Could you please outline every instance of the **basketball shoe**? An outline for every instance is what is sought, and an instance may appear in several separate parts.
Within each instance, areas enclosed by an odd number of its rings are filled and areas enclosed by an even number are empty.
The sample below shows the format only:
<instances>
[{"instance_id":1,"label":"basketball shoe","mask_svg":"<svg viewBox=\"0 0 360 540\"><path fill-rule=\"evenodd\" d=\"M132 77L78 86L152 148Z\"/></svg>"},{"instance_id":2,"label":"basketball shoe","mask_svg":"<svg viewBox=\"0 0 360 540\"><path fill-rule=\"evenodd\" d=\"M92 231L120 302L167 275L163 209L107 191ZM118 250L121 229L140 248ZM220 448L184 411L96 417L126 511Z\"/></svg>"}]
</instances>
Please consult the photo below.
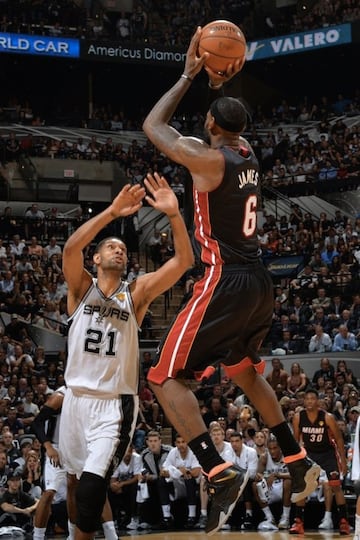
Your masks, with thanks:
<instances>
[{"instance_id":1,"label":"basketball shoe","mask_svg":"<svg viewBox=\"0 0 360 540\"><path fill-rule=\"evenodd\" d=\"M227 467L219 472L208 477L208 490L210 498L210 510L205 530L208 535L213 535L225 524L244 489L248 479L249 470L246 471L230 463L226 463Z\"/></svg>"},{"instance_id":2,"label":"basketball shoe","mask_svg":"<svg viewBox=\"0 0 360 540\"><path fill-rule=\"evenodd\" d=\"M319 483L317 481L320 474L320 466L308 457L306 455L305 457L287 464L288 469L291 476L292 484L292 489L291 502L295 503L304 499L314 491Z\"/></svg>"},{"instance_id":3,"label":"basketball shoe","mask_svg":"<svg viewBox=\"0 0 360 540\"><path fill-rule=\"evenodd\" d=\"M289 530L289 533L295 535L303 535L304 533L304 524L301 518L297 517L296 517L293 524Z\"/></svg>"},{"instance_id":4,"label":"basketball shoe","mask_svg":"<svg viewBox=\"0 0 360 540\"><path fill-rule=\"evenodd\" d=\"M340 520L339 527L339 531L340 535L349 535L350 533L350 527L349 523L346 518L341 518Z\"/></svg>"}]
</instances>

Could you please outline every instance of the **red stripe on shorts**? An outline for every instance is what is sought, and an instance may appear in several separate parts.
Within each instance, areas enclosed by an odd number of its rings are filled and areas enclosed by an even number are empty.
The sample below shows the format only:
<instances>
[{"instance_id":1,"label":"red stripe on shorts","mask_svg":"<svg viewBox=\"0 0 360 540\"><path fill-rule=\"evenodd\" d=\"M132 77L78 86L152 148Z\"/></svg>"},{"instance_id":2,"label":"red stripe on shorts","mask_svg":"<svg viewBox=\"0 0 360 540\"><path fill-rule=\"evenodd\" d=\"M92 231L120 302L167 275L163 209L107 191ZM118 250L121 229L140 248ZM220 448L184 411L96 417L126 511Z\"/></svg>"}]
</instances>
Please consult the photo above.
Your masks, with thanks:
<instances>
[{"instance_id":1,"label":"red stripe on shorts","mask_svg":"<svg viewBox=\"0 0 360 540\"><path fill-rule=\"evenodd\" d=\"M222 266L218 267L210 267L206 269L204 277L194 285L193 295L188 303L178 315L173 324L164 342L159 358L158 363L149 370L148 380L157 384L162 384L168 378L176 378L177 372L186 368L187 359L198 330L202 322L204 314L210 302L216 287L221 277Z\"/></svg>"}]
</instances>

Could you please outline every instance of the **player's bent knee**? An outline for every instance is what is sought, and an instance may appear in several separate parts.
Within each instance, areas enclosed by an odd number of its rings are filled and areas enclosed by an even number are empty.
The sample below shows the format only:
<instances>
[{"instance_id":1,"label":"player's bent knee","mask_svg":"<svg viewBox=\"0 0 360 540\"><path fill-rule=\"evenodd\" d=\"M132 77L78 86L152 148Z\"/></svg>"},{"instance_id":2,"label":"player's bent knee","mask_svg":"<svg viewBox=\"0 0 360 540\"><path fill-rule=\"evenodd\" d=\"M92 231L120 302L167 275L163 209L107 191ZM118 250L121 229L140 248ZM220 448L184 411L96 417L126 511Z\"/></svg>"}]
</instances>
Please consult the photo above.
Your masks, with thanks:
<instances>
[{"instance_id":1,"label":"player's bent knee","mask_svg":"<svg viewBox=\"0 0 360 540\"><path fill-rule=\"evenodd\" d=\"M77 516L76 524L79 529L86 533L90 533L96 531L100 524L101 516L106 498L106 480L99 476L89 472L84 472L81 477L77 487L76 494Z\"/></svg>"}]
</instances>

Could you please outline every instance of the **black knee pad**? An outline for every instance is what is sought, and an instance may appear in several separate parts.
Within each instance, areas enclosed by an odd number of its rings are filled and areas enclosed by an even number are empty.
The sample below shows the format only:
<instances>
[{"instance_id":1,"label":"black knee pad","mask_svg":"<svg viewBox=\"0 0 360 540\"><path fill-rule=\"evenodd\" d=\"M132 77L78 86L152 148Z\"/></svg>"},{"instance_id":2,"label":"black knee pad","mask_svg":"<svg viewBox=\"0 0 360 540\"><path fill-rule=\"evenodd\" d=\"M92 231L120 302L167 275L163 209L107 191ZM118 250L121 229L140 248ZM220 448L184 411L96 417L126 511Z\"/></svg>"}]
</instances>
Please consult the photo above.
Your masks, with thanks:
<instances>
[{"instance_id":1,"label":"black knee pad","mask_svg":"<svg viewBox=\"0 0 360 540\"><path fill-rule=\"evenodd\" d=\"M95 531L100 527L101 517L106 498L106 480L99 476L89 472L84 472L81 476L76 491L76 512L77 516L76 523L77 527L82 531L86 533L90 533Z\"/></svg>"}]
</instances>

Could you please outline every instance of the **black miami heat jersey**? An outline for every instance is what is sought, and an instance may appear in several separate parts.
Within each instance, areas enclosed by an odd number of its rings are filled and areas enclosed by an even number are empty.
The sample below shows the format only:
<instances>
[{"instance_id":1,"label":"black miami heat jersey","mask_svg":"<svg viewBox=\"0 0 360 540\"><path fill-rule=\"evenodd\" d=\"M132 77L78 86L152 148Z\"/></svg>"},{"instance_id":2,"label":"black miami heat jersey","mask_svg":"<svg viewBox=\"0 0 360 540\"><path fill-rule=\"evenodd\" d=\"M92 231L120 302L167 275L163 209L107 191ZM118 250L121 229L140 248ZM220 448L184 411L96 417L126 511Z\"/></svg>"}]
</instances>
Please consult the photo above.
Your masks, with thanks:
<instances>
[{"instance_id":1,"label":"black miami heat jersey","mask_svg":"<svg viewBox=\"0 0 360 540\"><path fill-rule=\"evenodd\" d=\"M317 419L313 422L310 421L305 410L300 411L299 420L299 428L304 444L304 446L309 453L324 453L329 451L334 445L334 441L330 435L330 431L325 420L326 412L319 408Z\"/></svg>"},{"instance_id":2,"label":"black miami heat jersey","mask_svg":"<svg viewBox=\"0 0 360 540\"><path fill-rule=\"evenodd\" d=\"M260 194L260 188L259 165L254 153L245 148L239 146L238 151L228 147L220 147L220 152L224 155L225 165L224 177L220 186L212 192L200 192L194 188L194 218L196 227L195 237L201 248L201 261L207 265L236 264L246 264L255 262L259 256L257 233L257 211Z\"/></svg>"}]
</instances>

